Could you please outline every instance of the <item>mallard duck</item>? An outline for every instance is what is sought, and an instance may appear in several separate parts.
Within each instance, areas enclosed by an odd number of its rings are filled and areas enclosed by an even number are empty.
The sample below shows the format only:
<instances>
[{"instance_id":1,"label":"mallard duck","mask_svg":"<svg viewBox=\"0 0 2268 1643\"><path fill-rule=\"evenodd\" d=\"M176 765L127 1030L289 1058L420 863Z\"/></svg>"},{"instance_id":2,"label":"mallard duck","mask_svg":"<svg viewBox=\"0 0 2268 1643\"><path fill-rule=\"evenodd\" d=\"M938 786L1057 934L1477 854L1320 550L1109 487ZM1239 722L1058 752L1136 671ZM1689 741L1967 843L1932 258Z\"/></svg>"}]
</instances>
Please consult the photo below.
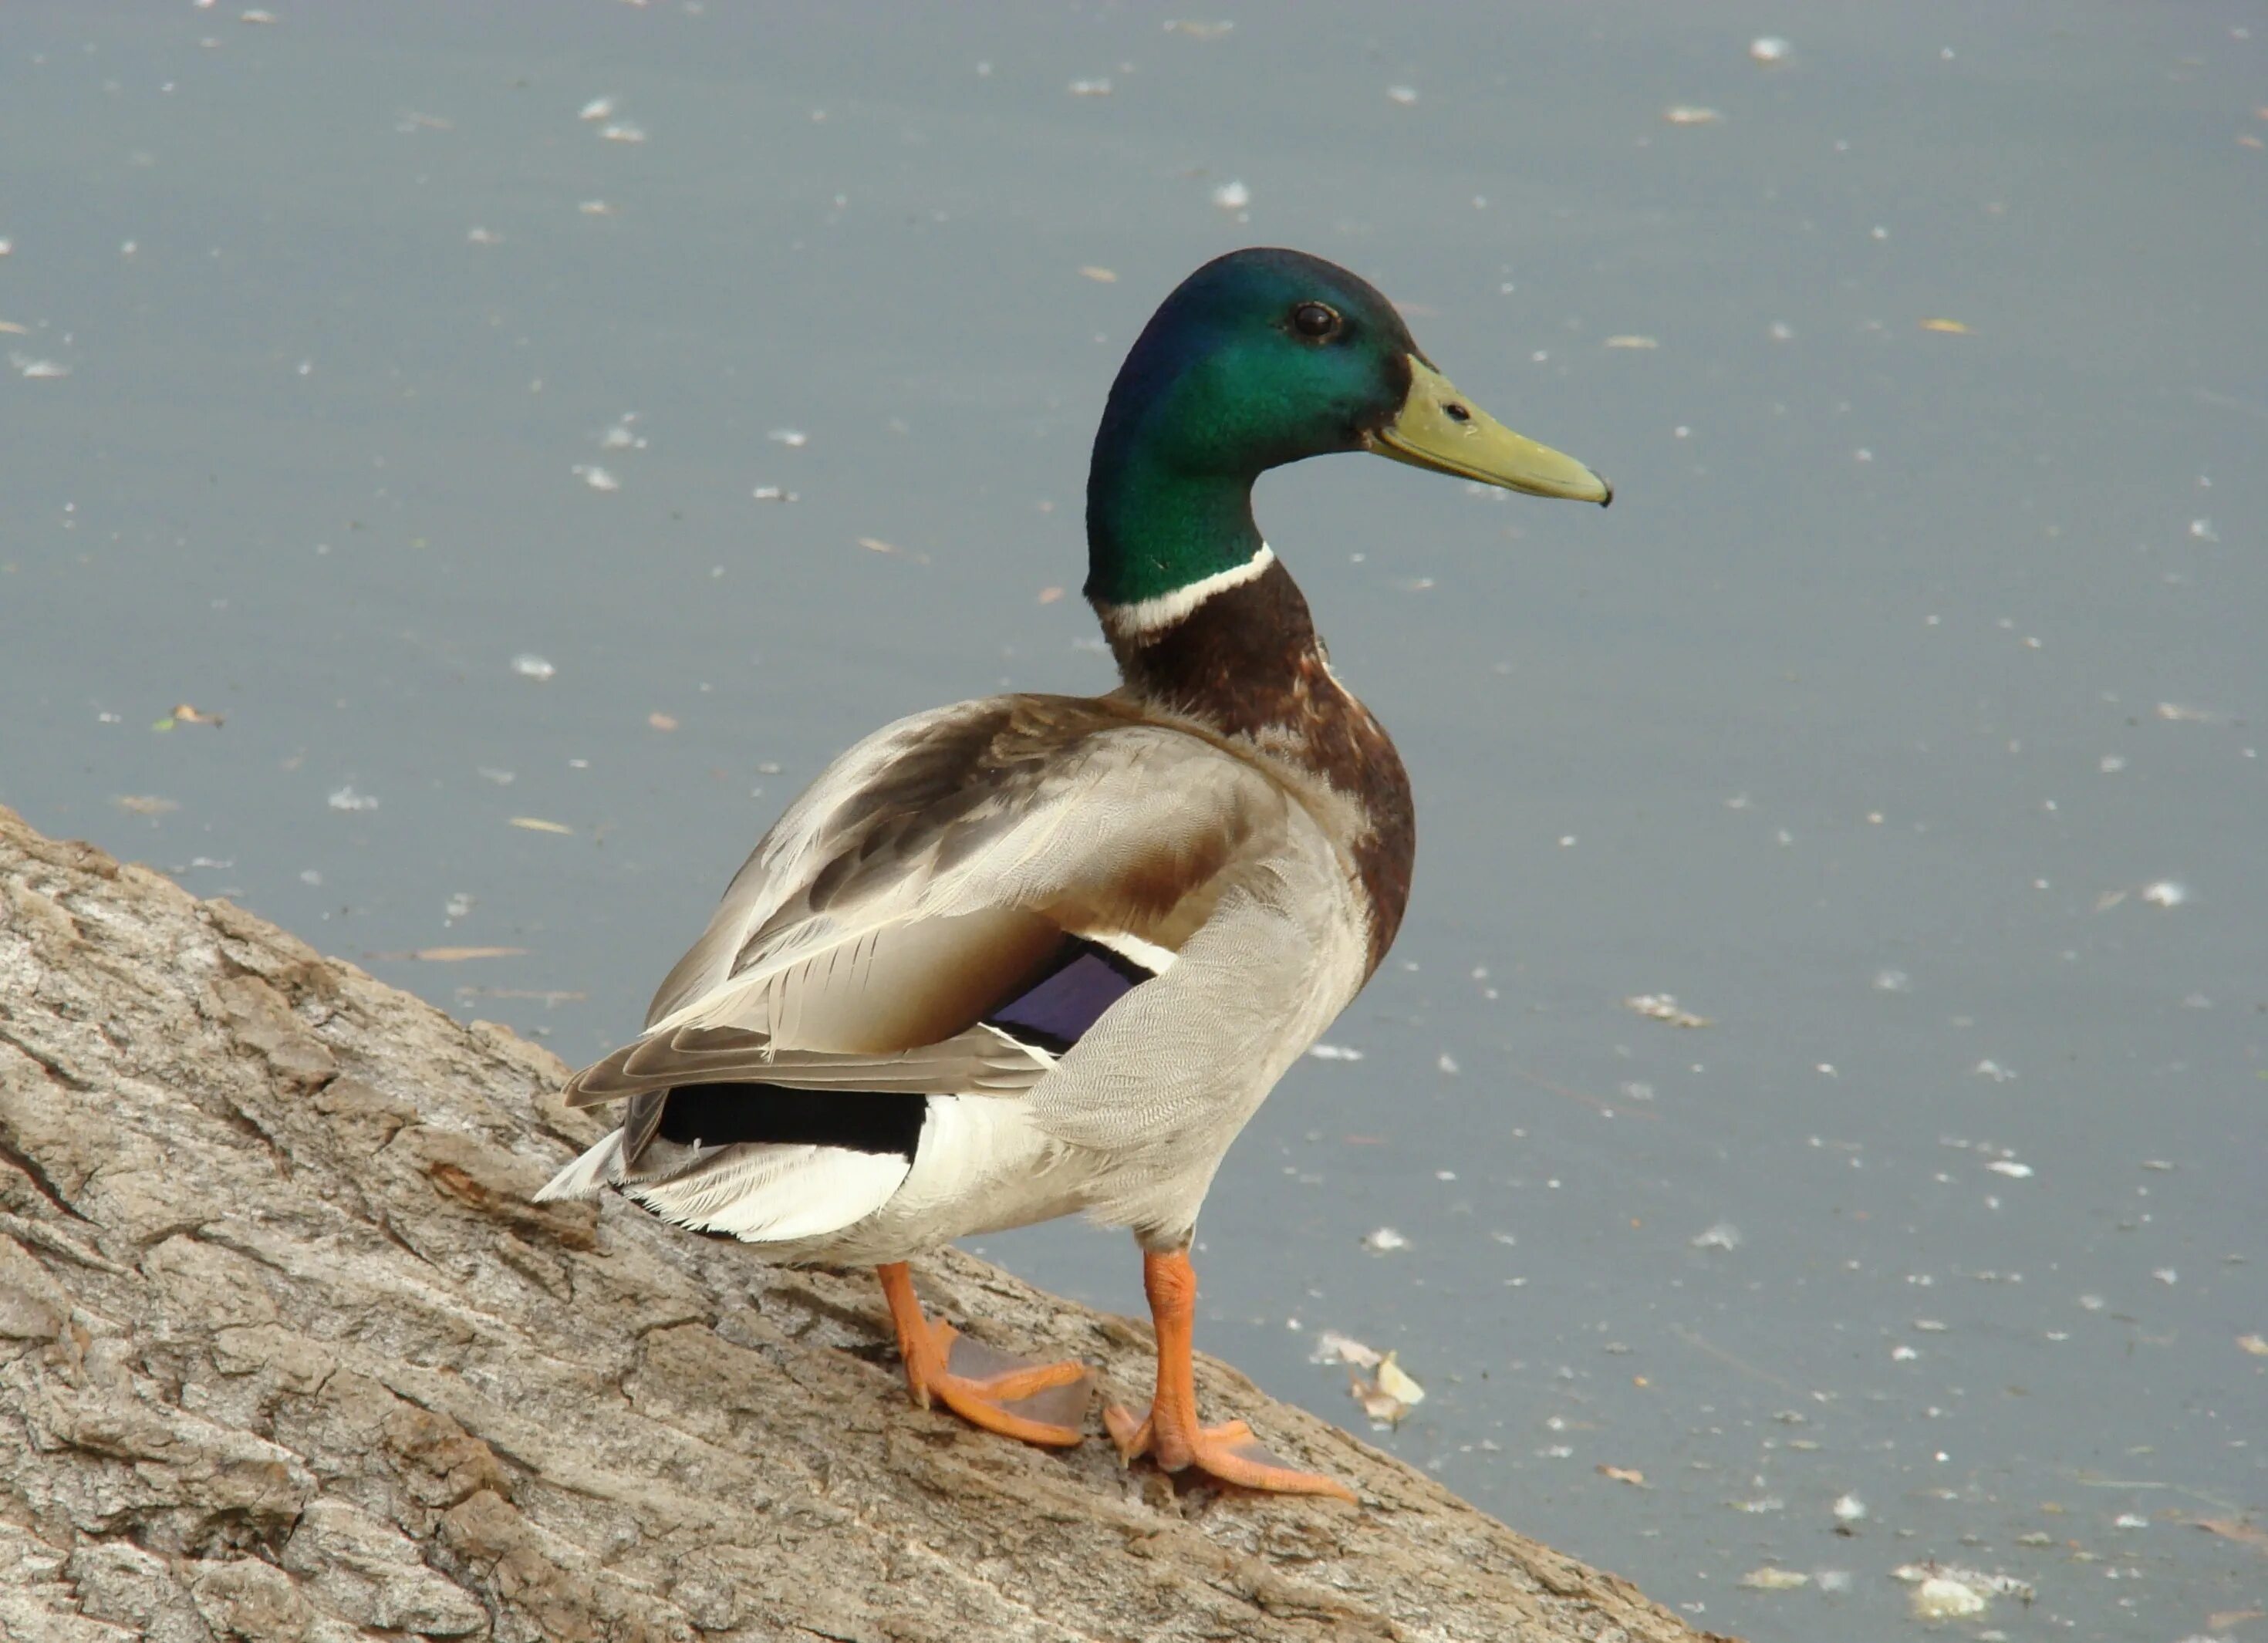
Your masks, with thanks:
<instances>
[{"instance_id":1,"label":"mallard duck","mask_svg":"<svg viewBox=\"0 0 2268 1643\"><path fill-rule=\"evenodd\" d=\"M608 1188L672 1224L746 1241L780 1262L877 1267L914 1403L940 1402L977 1426L1040 1445L1077 1444L1093 1384L1086 1365L1015 1359L924 1316L907 1262L952 1240L1077 1213L1134 1233L1158 1342L1155 1394L1147 1415L1105 1411L1120 1455L1259 1490L1353 1497L1340 1483L1285 1464L1241 1424L1200 1425L1192 1375L1193 1227L1223 1154L1277 1081L1362 987L1394 941L1410 890L1414 841L1411 791L1392 739L1331 670L1303 595L1255 523L1250 490L1262 470L1327 453L1366 451L1491 486L1607 505L1611 488L1587 467L1502 427L1450 385L1378 291L1342 267L1287 249L1244 249L1205 264L1171 293L1135 343L1112 387L1093 451L1086 507L1090 600L1122 676L1107 696L1001 695L914 715L873 733L828 766L759 842L700 938L660 984L641 1035L571 1079L568 1105L625 1104L621 1124L551 1180L541 1197L590 1197Z\"/></svg>"}]
</instances>

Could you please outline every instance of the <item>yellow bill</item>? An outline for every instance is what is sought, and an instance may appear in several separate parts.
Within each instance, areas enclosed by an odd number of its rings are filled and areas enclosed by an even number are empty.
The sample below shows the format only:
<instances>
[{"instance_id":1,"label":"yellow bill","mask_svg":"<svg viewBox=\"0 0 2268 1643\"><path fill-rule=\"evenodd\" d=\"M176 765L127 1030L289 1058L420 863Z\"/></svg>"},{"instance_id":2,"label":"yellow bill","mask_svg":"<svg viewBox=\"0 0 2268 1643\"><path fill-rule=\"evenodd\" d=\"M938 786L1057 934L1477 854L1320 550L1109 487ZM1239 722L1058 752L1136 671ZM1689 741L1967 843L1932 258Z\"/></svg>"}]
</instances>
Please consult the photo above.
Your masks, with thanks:
<instances>
[{"instance_id":1,"label":"yellow bill","mask_svg":"<svg viewBox=\"0 0 2268 1643\"><path fill-rule=\"evenodd\" d=\"M1416 466L1528 494L1608 505L1613 498L1612 486L1576 460L1509 430L1461 394L1443 375L1413 355L1410 358L1411 384L1400 414L1370 438L1370 447L1380 454Z\"/></svg>"}]
</instances>

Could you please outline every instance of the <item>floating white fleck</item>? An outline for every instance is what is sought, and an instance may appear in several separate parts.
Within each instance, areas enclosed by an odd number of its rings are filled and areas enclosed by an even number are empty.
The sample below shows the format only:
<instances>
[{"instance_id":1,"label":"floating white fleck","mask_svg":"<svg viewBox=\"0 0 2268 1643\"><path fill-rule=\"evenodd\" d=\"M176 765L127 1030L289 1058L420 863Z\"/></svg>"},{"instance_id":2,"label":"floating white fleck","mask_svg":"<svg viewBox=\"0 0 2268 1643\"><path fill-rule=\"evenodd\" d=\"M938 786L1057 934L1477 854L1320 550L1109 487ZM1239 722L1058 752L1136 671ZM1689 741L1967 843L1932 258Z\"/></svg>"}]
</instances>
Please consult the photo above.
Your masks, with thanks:
<instances>
[{"instance_id":1,"label":"floating white fleck","mask_svg":"<svg viewBox=\"0 0 2268 1643\"><path fill-rule=\"evenodd\" d=\"M1438 1071L1446 1075L1457 1075L1461 1070L1459 1064L1452 1055L1445 1051L1439 1056L1437 1062Z\"/></svg>"},{"instance_id":2,"label":"floating white fleck","mask_svg":"<svg viewBox=\"0 0 2268 1643\"><path fill-rule=\"evenodd\" d=\"M578 211L587 216L608 216L613 214L613 207L602 198L593 198L579 202L578 207Z\"/></svg>"},{"instance_id":3,"label":"floating white fleck","mask_svg":"<svg viewBox=\"0 0 2268 1643\"><path fill-rule=\"evenodd\" d=\"M595 490L610 493L620 490L621 483L618 477L609 470L598 465L577 464L572 470L590 488Z\"/></svg>"},{"instance_id":4,"label":"floating white fleck","mask_svg":"<svg viewBox=\"0 0 2268 1643\"><path fill-rule=\"evenodd\" d=\"M1933 1575L1918 1584L1911 1594L1911 1607L1916 1618L1926 1621L1963 1617L1983 1613L1988 1606L1985 1596L1963 1582Z\"/></svg>"},{"instance_id":5,"label":"floating white fleck","mask_svg":"<svg viewBox=\"0 0 2268 1643\"><path fill-rule=\"evenodd\" d=\"M1710 1025L1709 1020L1683 1008L1673 994L1663 993L1634 995L1623 999L1624 1006L1641 1015L1681 1028L1696 1028ZM1562 839L1562 844L1572 844L1571 839Z\"/></svg>"},{"instance_id":6,"label":"floating white fleck","mask_svg":"<svg viewBox=\"0 0 2268 1643\"><path fill-rule=\"evenodd\" d=\"M1999 1083L2014 1080L2019 1075L2013 1070L2006 1067L1989 1057L1979 1061L1972 1070L1975 1075L1987 1079L1992 1082Z\"/></svg>"},{"instance_id":7,"label":"floating white fleck","mask_svg":"<svg viewBox=\"0 0 2268 1643\"><path fill-rule=\"evenodd\" d=\"M1361 1367L1375 1367L1382 1361L1383 1354L1369 1345L1335 1330L1324 1330L1319 1336L1309 1358L1309 1362L1319 1364L1341 1363Z\"/></svg>"},{"instance_id":8,"label":"floating white fleck","mask_svg":"<svg viewBox=\"0 0 2268 1643\"><path fill-rule=\"evenodd\" d=\"M1365 1058L1365 1051L1356 1048L1319 1042L1310 1047L1307 1054L1313 1058L1328 1061L1359 1062Z\"/></svg>"},{"instance_id":9,"label":"floating white fleck","mask_svg":"<svg viewBox=\"0 0 2268 1643\"><path fill-rule=\"evenodd\" d=\"M2101 773L2112 774L2123 771L2127 767L2127 760L2119 755L2103 755L2098 762L2098 769Z\"/></svg>"},{"instance_id":10,"label":"floating white fleck","mask_svg":"<svg viewBox=\"0 0 2268 1643\"><path fill-rule=\"evenodd\" d=\"M1733 1500L1726 1503L1737 1511L1752 1514L1776 1514L1785 1510L1785 1499L1776 1495L1768 1494L1746 1500Z\"/></svg>"},{"instance_id":11,"label":"floating white fleck","mask_svg":"<svg viewBox=\"0 0 2268 1643\"><path fill-rule=\"evenodd\" d=\"M1690 1239L1690 1247L1699 1249L1717 1249L1728 1251L1737 1249L1742 1241L1742 1235L1730 1221L1719 1221Z\"/></svg>"},{"instance_id":12,"label":"floating white fleck","mask_svg":"<svg viewBox=\"0 0 2268 1643\"><path fill-rule=\"evenodd\" d=\"M1893 1348L1890 1355L1894 1362L1904 1362L1917 1360L1920 1355L1917 1349L1903 1344Z\"/></svg>"},{"instance_id":13,"label":"floating white fleck","mask_svg":"<svg viewBox=\"0 0 2268 1643\"><path fill-rule=\"evenodd\" d=\"M1854 1492L1846 1492L1836 1499L1831 1507L1832 1514L1838 1523L1853 1523L1864 1521L1868 1514L1867 1508L1861 1499Z\"/></svg>"},{"instance_id":14,"label":"floating white fleck","mask_svg":"<svg viewBox=\"0 0 2268 1643\"><path fill-rule=\"evenodd\" d=\"M1847 1571L1822 1569L1816 1572L1815 1578L1818 1589L1822 1593L1838 1595L1849 1593L1852 1588L1852 1575Z\"/></svg>"},{"instance_id":15,"label":"floating white fleck","mask_svg":"<svg viewBox=\"0 0 2268 1643\"><path fill-rule=\"evenodd\" d=\"M601 95L588 101L579 111L578 118L584 122L593 122L607 120L614 114L617 107L617 100L613 95Z\"/></svg>"},{"instance_id":16,"label":"floating white fleck","mask_svg":"<svg viewBox=\"0 0 2268 1643\"><path fill-rule=\"evenodd\" d=\"M798 494L785 490L782 486L768 484L754 487L751 493L754 498L762 501L790 503L799 500Z\"/></svg>"},{"instance_id":17,"label":"floating white fleck","mask_svg":"<svg viewBox=\"0 0 2268 1643\"><path fill-rule=\"evenodd\" d=\"M2151 1527L2151 1519L2142 1514L2130 1512L2121 1514L2114 1520L2114 1527L2124 1529L2139 1529Z\"/></svg>"},{"instance_id":18,"label":"floating white fleck","mask_svg":"<svg viewBox=\"0 0 2268 1643\"><path fill-rule=\"evenodd\" d=\"M1771 1591L1794 1589L1809 1584L1811 1577L1805 1573L1767 1566L1751 1571L1739 1578L1738 1584L1744 1588Z\"/></svg>"},{"instance_id":19,"label":"floating white fleck","mask_svg":"<svg viewBox=\"0 0 2268 1643\"><path fill-rule=\"evenodd\" d=\"M1987 1165L1988 1169L1997 1174L2014 1179L2030 1178L2035 1173L2033 1167L2011 1160L2002 1159L1993 1160Z\"/></svg>"},{"instance_id":20,"label":"floating white fleck","mask_svg":"<svg viewBox=\"0 0 2268 1643\"><path fill-rule=\"evenodd\" d=\"M773 430L766 436L770 441L790 448L800 448L808 443L808 435L804 431L784 427Z\"/></svg>"},{"instance_id":21,"label":"floating white fleck","mask_svg":"<svg viewBox=\"0 0 2268 1643\"><path fill-rule=\"evenodd\" d=\"M32 379L49 379L64 378L70 374L70 367L58 362L11 353L8 358L22 378Z\"/></svg>"},{"instance_id":22,"label":"floating white fleck","mask_svg":"<svg viewBox=\"0 0 2268 1643\"><path fill-rule=\"evenodd\" d=\"M2189 527L2189 534L2196 539L2210 542L2217 542L2220 540L2212 518L2198 518L2191 520Z\"/></svg>"},{"instance_id":23,"label":"floating white fleck","mask_svg":"<svg viewBox=\"0 0 2268 1643\"><path fill-rule=\"evenodd\" d=\"M1786 61L1790 52L1790 43L1786 38L1767 35L1756 38L1749 44L1749 54L1753 61L1762 65L1770 66L1777 65Z\"/></svg>"},{"instance_id":24,"label":"floating white fleck","mask_svg":"<svg viewBox=\"0 0 2268 1643\"><path fill-rule=\"evenodd\" d=\"M1363 1241L1364 1247L1376 1253L1391 1252L1407 1248L1409 1241L1405 1235L1391 1227L1380 1227L1366 1235Z\"/></svg>"},{"instance_id":25,"label":"floating white fleck","mask_svg":"<svg viewBox=\"0 0 2268 1643\"><path fill-rule=\"evenodd\" d=\"M1073 97L1088 98L1109 97L1113 92L1113 82L1107 77L1074 79L1067 86L1068 93Z\"/></svg>"},{"instance_id":26,"label":"floating white fleck","mask_svg":"<svg viewBox=\"0 0 2268 1643\"><path fill-rule=\"evenodd\" d=\"M2178 1273L2176 1269L2169 1267L2154 1270L2152 1276L2158 1281L2169 1286L2178 1283Z\"/></svg>"},{"instance_id":27,"label":"floating white fleck","mask_svg":"<svg viewBox=\"0 0 2268 1643\"><path fill-rule=\"evenodd\" d=\"M472 895L460 891L452 895L445 903L445 917L453 922L468 917L476 899Z\"/></svg>"},{"instance_id":28,"label":"floating white fleck","mask_svg":"<svg viewBox=\"0 0 2268 1643\"><path fill-rule=\"evenodd\" d=\"M549 681L556 675L556 669L553 663L541 655L525 652L513 656L511 665L513 672L523 677L537 681Z\"/></svg>"},{"instance_id":29,"label":"floating white fleck","mask_svg":"<svg viewBox=\"0 0 2268 1643\"><path fill-rule=\"evenodd\" d=\"M1416 105L1419 99L1418 91L1407 85L1396 85L1388 88L1386 94L1389 100L1398 105L1407 107Z\"/></svg>"},{"instance_id":30,"label":"floating white fleck","mask_svg":"<svg viewBox=\"0 0 2268 1643\"><path fill-rule=\"evenodd\" d=\"M647 135L644 129L634 122L625 121L610 123L601 128L599 135L605 140L630 144L643 144L647 141Z\"/></svg>"},{"instance_id":31,"label":"floating white fleck","mask_svg":"<svg viewBox=\"0 0 2268 1643\"><path fill-rule=\"evenodd\" d=\"M359 812L372 810L379 807L379 801L376 797L360 792L350 784L342 785L328 795L327 802L331 808L344 812Z\"/></svg>"},{"instance_id":32,"label":"floating white fleck","mask_svg":"<svg viewBox=\"0 0 2268 1643\"><path fill-rule=\"evenodd\" d=\"M467 237L469 243L484 246L494 246L504 243L504 236L484 226L475 225L468 230Z\"/></svg>"},{"instance_id":33,"label":"floating white fleck","mask_svg":"<svg viewBox=\"0 0 2268 1643\"><path fill-rule=\"evenodd\" d=\"M320 887L323 882L323 876L319 870L311 868L301 871L298 876L300 881L312 887Z\"/></svg>"},{"instance_id":34,"label":"floating white fleck","mask_svg":"<svg viewBox=\"0 0 2268 1643\"><path fill-rule=\"evenodd\" d=\"M2141 898L2148 904L2163 909L2169 909L2182 905L2191 897L2188 888L2178 881L2169 880L2151 883L2141 891Z\"/></svg>"},{"instance_id":35,"label":"floating white fleck","mask_svg":"<svg viewBox=\"0 0 2268 1643\"><path fill-rule=\"evenodd\" d=\"M1241 211L1249 205L1252 193L1243 181L1232 180L1217 187L1211 194L1212 203L1220 209L1230 211Z\"/></svg>"},{"instance_id":36,"label":"floating white fleck","mask_svg":"<svg viewBox=\"0 0 2268 1643\"><path fill-rule=\"evenodd\" d=\"M1905 971L1893 968L1887 968L1878 971L1874 979L1874 985L1877 990L1890 992L1902 993L1911 990L1911 978Z\"/></svg>"}]
</instances>

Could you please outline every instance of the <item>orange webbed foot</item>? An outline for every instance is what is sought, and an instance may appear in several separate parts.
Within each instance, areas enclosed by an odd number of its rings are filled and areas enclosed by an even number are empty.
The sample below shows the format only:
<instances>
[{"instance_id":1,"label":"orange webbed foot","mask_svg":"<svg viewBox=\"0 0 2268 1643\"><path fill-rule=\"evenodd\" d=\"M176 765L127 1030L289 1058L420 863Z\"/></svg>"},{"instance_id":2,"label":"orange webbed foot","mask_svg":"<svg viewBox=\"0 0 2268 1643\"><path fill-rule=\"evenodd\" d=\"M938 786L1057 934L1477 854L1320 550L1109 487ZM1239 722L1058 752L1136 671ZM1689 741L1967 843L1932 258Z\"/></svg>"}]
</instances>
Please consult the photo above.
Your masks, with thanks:
<instances>
[{"instance_id":1,"label":"orange webbed foot","mask_svg":"<svg viewBox=\"0 0 2268 1643\"><path fill-rule=\"evenodd\" d=\"M1359 1505L1356 1493L1336 1479L1296 1469L1261 1444L1242 1420L1203 1427L1197 1419L1191 1341L1197 1286L1186 1249L1145 1253L1145 1287L1154 1321L1158 1353L1157 1389L1149 1415L1138 1420L1130 1411L1114 1406L1105 1411L1105 1422L1124 1462L1151 1454L1164 1470L1175 1473L1193 1467L1222 1482L1257 1491L1329 1497Z\"/></svg>"},{"instance_id":2,"label":"orange webbed foot","mask_svg":"<svg viewBox=\"0 0 2268 1643\"><path fill-rule=\"evenodd\" d=\"M1105 1410L1105 1423L1124 1463L1147 1454L1158 1454L1160 1465L1173 1472L1193 1467L1219 1481L1256 1491L1328 1497L1359 1504L1354 1491L1330 1477L1296 1469L1261 1444L1243 1420L1193 1428L1181 1434L1177 1442L1162 1447L1156 1439L1157 1411L1138 1421L1129 1411L1112 1405Z\"/></svg>"},{"instance_id":3,"label":"orange webbed foot","mask_svg":"<svg viewBox=\"0 0 2268 1643\"><path fill-rule=\"evenodd\" d=\"M1095 1378L1088 1366L1076 1361L1041 1362L1005 1352L963 1335L949 1323L924 1319L903 1263L878 1269L890 1305L912 1400L923 1409L938 1401L976 1426L1029 1443L1049 1447L1073 1447L1083 1440L1082 1426Z\"/></svg>"}]
</instances>

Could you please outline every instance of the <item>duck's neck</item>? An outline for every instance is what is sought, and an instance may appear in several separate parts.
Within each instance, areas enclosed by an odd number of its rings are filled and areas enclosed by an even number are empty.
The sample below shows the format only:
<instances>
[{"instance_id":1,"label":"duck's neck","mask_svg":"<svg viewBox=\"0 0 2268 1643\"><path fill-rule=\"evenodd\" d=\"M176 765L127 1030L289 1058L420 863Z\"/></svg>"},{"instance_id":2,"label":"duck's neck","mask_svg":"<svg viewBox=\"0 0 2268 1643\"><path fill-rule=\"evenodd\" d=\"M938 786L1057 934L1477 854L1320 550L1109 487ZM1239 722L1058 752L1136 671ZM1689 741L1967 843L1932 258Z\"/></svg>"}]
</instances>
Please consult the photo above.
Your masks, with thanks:
<instances>
[{"instance_id":1,"label":"duck's neck","mask_svg":"<svg viewBox=\"0 0 2268 1643\"><path fill-rule=\"evenodd\" d=\"M1394 938L1407 903L1414 854L1414 816L1407 774L1390 738L1372 714L1331 673L1304 596L1286 569L1254 532L1251 552L1219 571L1130 604L1094 600L1128 692L1162 709L1197 719L1226 736L1247 740L1265 757L1296 765L1358 805L1363 825L1347 844L1369 910L1367 967L1374 970Z\"/></svg>"}]
</instances>

